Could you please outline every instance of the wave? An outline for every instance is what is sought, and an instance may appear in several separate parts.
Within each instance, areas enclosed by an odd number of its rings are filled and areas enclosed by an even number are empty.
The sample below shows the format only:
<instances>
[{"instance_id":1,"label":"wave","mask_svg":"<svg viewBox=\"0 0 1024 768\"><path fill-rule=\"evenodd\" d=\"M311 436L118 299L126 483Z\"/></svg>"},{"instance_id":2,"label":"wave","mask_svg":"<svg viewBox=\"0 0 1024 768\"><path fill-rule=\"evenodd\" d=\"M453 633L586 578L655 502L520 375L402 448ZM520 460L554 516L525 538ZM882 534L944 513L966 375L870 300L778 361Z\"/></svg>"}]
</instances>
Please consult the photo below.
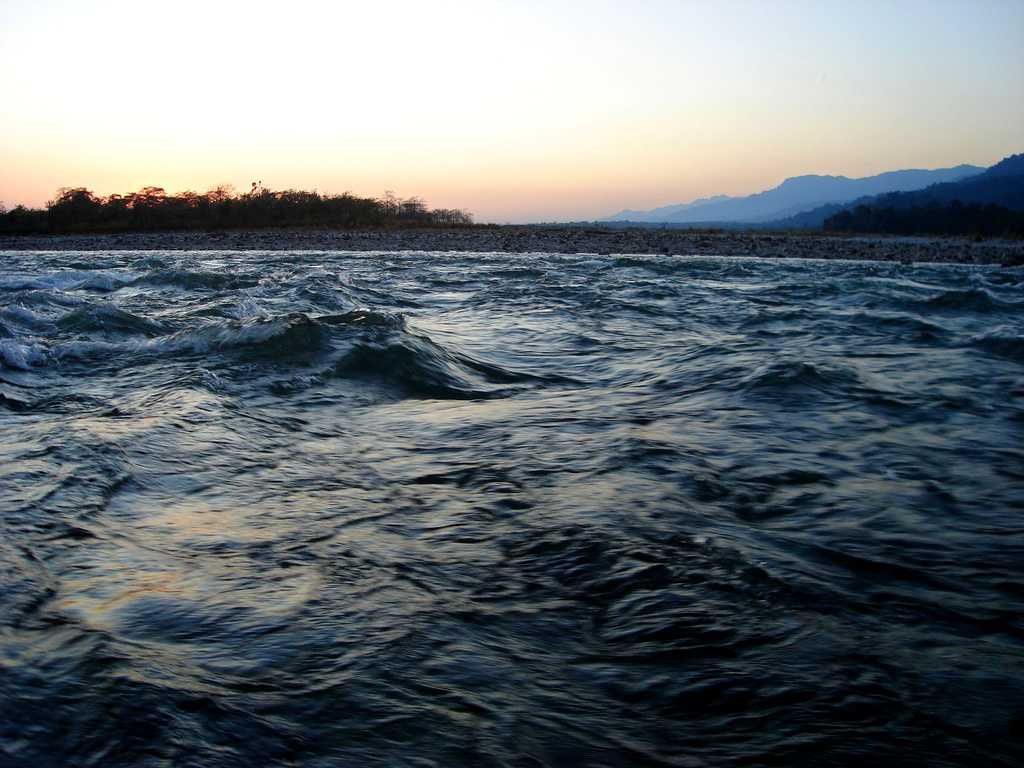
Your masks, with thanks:
<instances>
[{"instance_id":1,"label":"wave","mask_svg":"<svg viewBox=\"0 0 1024 768\"><path fill-rule=\"evenodd\" d=\"M14 275L0 280L0 291L18 291L54 289L63 290L91 290L101 292L113 292L131 283L135 278L135 274L87 270L65 270L46 275Z\"/></svg>"},{"instance_id":2,"label":"wave","mask_svg":"<svg viewBox=\"0 0 1024 768\"><path fill-rule=\"evenodd\" d=\"M986 285L994 287L998 289L1019 289L1024 287L1024 271L1004 267L1004 268L998 271L994 271L979 273L976 279Z\"/></svg>"},{"instance_id":3,"label":"wave","mask_svg":"<svg viewBox=\"0 0 1024 768\"><path fill-rule=\"evenodd\" d=\"M149 272L137 278L133 284L138 285L170 285L188 290L206 289L223 291L254 287L259 284L258 278L223 272L203 271L180 269L162 269Z\"/></svg>"},{"instance_id":4,"label":"wave","mask_svg":"<svg viewBox=\"0 0 1024 768\"><path fill-rule=\"evenodd\" d=\"M345 327L361 329L404 329L406 325L404 317L399 314L367 310L354 310L348 312L329 315L317 316L317 321L324 325L338 327Z\"/></svg>"},{"instance_id":5,"label":"wave","mask_svg":"<svg viewBox=\"0 0 1024 768\"><path fill-rule=\"evenodd\" d=\"M783 324L796 327L803 331L809 324L818 320L818 315L811 310L800 308L787 308L775 310L762 310L756 315L743 320L739 324L741 328L756 328L766 325Z\"/></svg>"},{"instance_id":6,"label":"wave","mask_svg":"<svg viewBox=\"0 0 1024 768\"><path fill-rule=\"evenodd\" d=\"M144 255L135 261L132 265L137 267L152 270L165 269L169 268L167 261L159 257L151 255Z\"/></svg>"},{"instance_id":7,"label":"wave","mask_svg":"<svg viewBox=\"0 0 1024 768\"><path fill-rule=\"evenodd\" d=\"M56 325L63 330L77 332L112 332L126 334L138 334L153 337L164 335L169 329L162 323L138 316L110 305L90 305L76 309L57 320Z\"/></svg>"},{"instance_id":8,"label":"wave","mask_svg":"<svg viewBox=\"0 0 1024 768\"><path fill-rule=\"evenodd\" d=\"M865 310L851 313L848 318L854 322L859 330L865 333L879 333L886 336L900 334L904 335L916 341L937 341L949 337L951 333L948 329L937 323L922 318L912 314L896 313L884 313Z\"/></svg>"},{"instance_id":9,"label":"wave","mask_svg":"<svg viewBox=\"0 0 1024 768\"><path fill-rule=\"evenodd\" d=\"M497 366L476 361L466 356L451 353L428 338L406 333L401 333L358 343L335 364L333 374L341 378L354 379L372 379L395 385L408 395L442 399L484 399L498 394L502 385L518 381L520 377Z\"/></svg>"},{"instance_id":10,"label":"wave","mask_svg":"<svg viewBox=\"0 0 1024 768\"><path fill-rule=\"evenodd\" d=\"M862 382L854 371L846 367L833 364L829 365L812 363L796 359L779 359L758 367L740 380L740 388L747 392L757 394L798 395L813 393L840 396L849 396L851 392L862 388Z\"/></svg>"},{"instance_id":11,"label":"wave","mask_svg":"<svg viewBox=\"0 0 1024 768\"><path fill-rule=\"evenodd\" d=\"M18 547L6 541L0 541L0 614L8 621L17 621L24 615L36 610L55 590L46 570L32 551L26 547Z\"/></svg>"},{"instance_id":12,"label":"wave","mask_svg":"<svg viewBox=\"0 0 1024 768\"><path fill-rule=\"evenodd\" d=\"M1018 311L1024 308L1024 302L1015 301L998 296L986 288L972 287L974 288L948 290L930 298L913 302L912 303L924 309L936 311L991 312L995 311L1014 310Z\"/></svg>"},{"instance_id":13,"label":"wave","mask_svg":"<svg viewBox=\"0 0 1024 768\"><path fill-rule=\"evenodd\" d=\"M345 313L312 317L298 312L279 317L213 322L199 328L176 332L143 341L129 340L118 342L82 339L56 344L50 354L57 360L84 360L121 355L154 355L234 353L276 365L298 361L304 363L344 350L331 368L316 377L374 381L396 387L406 396L446 399L471 399L493 397L510 384L551 380L547 377L512 370L448 349L425 336L409 333L402 315L366 310L358 310ZM72 313L60 322L63 328L85 329L106 328L110 324L131 332L157 332L159 325L107 306L102 313L90 312ZM16 345L9 353L13 367L27 368L44 363L49 356Z\"/></svg>"},{"instance_id":14,"label":"wave","mask_svg":"<svg viewBox=\"0 0 1024 768\"><path fill-rule=\"evenodd\" d=\"M75 339L51 343L49 347L19 338L4 325L0 336L0 359L7 368L26 370L45 365L50 361L94 360L122 355L157 355L225 353L235 351L245 356L272 362L306 361L328 350L337 335L343 340L404 331L404 318L384 312L360 311L316 317L297 312L277 317L217 321L192 329L169 333L164 324L106 305L81 308L63 316L54 325L62 330L80 333L103 332L150 337L145 339Z\"/></svg>"},{"instance_id":15,"label":"wave","mask_svg":"<svg viewBox=\"0 0 1024 768\"><path fill-rule=\"evenodd\" d=\"M33 289L20 292L17 297L18 306L29 307L39 306L43 307L52 306L66 308L78 306L87 303L87 299L64 292L58 289Z\"/></svg>"},{"instance_id":16,"label":"wave","mask_svg":"<svg viewBox=\"0 0 1024 768\"><path fill-rule=\"evenodd\" d=\"M52 356L59 360L87 360L124 354L139 355L170 355L178 353L204 355L213 352L241 349L252 355L283 359L311 353L321 346L323 339L322 327L303 314L298 313L278 319L213 323L194 330L183 331L141 341L134 340L115 342L100 340L77 340L59 343L52 348ZM136 319L128 322L134 327Z\"/></svg>"},{"instance_id":17,"label":"wave","mask_svg":"<svg viewBox=\"0 0 1024 768\"><path fill-rule=\"evenodd\" d=\"M20 412L32 409L32 403L2 390L0 390L0 405L9 411Z\"/></svg>"},{"instance_id":18,"label":"wave","mask_svg":"<svg viewBox=\"0 0 1024 768\"><path fill-rule=\"evenodd\" d=\"M110 328L156 337L143 340L110 341L93 339L79 339L55 344L52 349L52 356L61 360L85 360L124 354L189 354L202 355L235 351L245 356L272 362L306 361L328 351L333 340L377 335L383 332L404 331L404 319L397 315L370 311L355 311L343 314L312 317L303 313L291 313L281 316L211 322L197 328L159 335L165 328L160 324L108 306L100 313L73 313L62 320L63 328L97 330ZM40 358L33 365L45 361Z\"/></svg>"},{"instance_id":19,"label":"wave","mask_svg":"<svg viewBox=\"0 0 1024 768\"><path fill-rule=\"evenodd\" d=\"M302 313L294 313L278 318L213 323L195 330L182 331L150 342L149 347L162 352L190 352L198 354L234 349L243 349L251 354L277 358L282 358L306 355L320 349L326 340L327 334L322 324Z\"/></svg>"},{"instance_id":20,"label":"wave","mask_svg":"<svg viewBox=\"0 0 1024 768\"><path fill-rule=\"evenodd\" d=\"M46 349L40 345L20 342L12 339L0 339L0 362L6 367L21 370L29 370L37 366L45 364L48 358Z\"/></svg>"},{"instance_id":21,"label":"wave","mask_svg":"<svg viewBox=\"0 0 1024 768\"><path fill-rule=\"evenodd\" d=\"M614 257L611 263L615 268L640 269L662 276L681 275L697 278L709 278L713 279L739 277L751 274L749 266L738 260L722 259L711 257L689 255L685 256L669 255L641 255L625 255Z\"/></svg>"},{"instance_id":22,"label":"wave","mask_svg":"<svg viewBox=\"0 0 1024 768\"><path fill-rule=\"evenodd\" d=\"M1024 362L1024 334L1005 326L1000 326L987 332L975 336L970 340L971 345L996 356Z\"/></svg>"},{"instance_id":23,"label":"wave","mask_svg":"<svg viewBox=\"0 0 1024 768\"><path fill-rule=\"evenodd\" d=\"M28 307L18 304L13 304L4 308L0 313L5 320L21 327L36 330L49 328L53 325L49 319Z\"/></svg>"},{"instance_id":24,"label":"wave","mask_svg":"<svg viewBox=\"0 0 1024 768\"><path fill-rule=\"evenodd\" d=\"M829 282L787 282L745 290L746 294L751 300L776 305L780 304L791 305L801 302L812 302L830 298L843 294L843 286L834 280Z\"/></svg>"}]
</instances>

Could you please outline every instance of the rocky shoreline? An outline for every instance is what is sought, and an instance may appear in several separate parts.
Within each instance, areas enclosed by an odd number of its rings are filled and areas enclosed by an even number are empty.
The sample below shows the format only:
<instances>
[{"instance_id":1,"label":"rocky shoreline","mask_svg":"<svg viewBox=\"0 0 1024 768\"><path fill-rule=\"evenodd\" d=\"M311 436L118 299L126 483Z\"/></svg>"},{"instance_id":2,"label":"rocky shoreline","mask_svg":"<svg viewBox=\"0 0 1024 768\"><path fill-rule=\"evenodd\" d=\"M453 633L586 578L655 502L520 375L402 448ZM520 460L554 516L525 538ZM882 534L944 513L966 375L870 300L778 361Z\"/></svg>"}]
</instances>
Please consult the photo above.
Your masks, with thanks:
<instances>
[{"instance_id":1,"label":"rocky shoreline","mask_svg":"<svg viewBox=\"0 0 1024 768\"><path fill-rule=\"evenodd\" d=\"M775 258L803 258L1016 265L1024 264L1024 241L971 241L951 238L893 237L856 237L813 234L780 234L753 232L702 232L689 230L519 226L483 226L464 228L330 230L279 229L197 232L192 231L30 236L0 236L0 250L40 251L171 250L248 250L455 251L529 253L534 252L558 253L711 255Z\"/></svg>"}]
</instances>

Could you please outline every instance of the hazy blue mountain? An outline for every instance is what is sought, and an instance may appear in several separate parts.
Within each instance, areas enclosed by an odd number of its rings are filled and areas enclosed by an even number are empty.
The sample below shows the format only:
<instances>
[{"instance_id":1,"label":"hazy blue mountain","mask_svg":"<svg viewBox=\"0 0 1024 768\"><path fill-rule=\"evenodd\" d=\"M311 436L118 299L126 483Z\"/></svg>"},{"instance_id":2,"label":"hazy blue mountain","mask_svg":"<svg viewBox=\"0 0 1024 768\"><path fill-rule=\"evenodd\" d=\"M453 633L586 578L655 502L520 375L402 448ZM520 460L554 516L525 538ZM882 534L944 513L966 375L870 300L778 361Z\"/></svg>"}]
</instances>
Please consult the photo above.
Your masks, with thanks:
<instances>
[{"instance_id":1,"label":"hazy blue mountain","mask_svg":"<svg viewBox=\"0 0 1024 768\"><path fill-rule=\"evenodd\" d=\"M717 203L732 199L726 195L719 195L707 198L701 198L688 203L667 206L647 211L626 209L602 221L644 221L657 222L669 220L673 217L680 215L687 211L712 203Z\"/></svg>"},{"instance_id":2,"label":"hazy blue mountain","mask_svg":"<svg viewBox=\"0 0 1024 768\"><path fill-rule=\"evenodd\" d=\"M937 183L921 189L860 197L847 203L824 205L770 222L771 228L817 228L823 226L826 219L841 211L863 205L902 209L927 206L933 203L941 205L958 200L962 203L996 204L1014 210L1024 210L1024 153L1010 156L980 173L953 182Z\"/></svg>"},{"instance_id":3,"label":"hazy blue mountain","mask_svg":"<svg viewBox=\"0 0 1024 768\"><path fill-rule=\"evenodd\" d=\"M650 223L766 222L791 216L825 204L841 204L867 196L874 196L890 192L916 190L941 182L950 182L981 173L985 169L969 165L961 165L953 168L929 170L918 169L894 171L868 177L853 179L842 176L807 175L789 178L773 189L743 197L729 197L705 198L684 204L663 207L649 211L624 211L603 221L632 221Z\"/></svg>"}]
</instances>

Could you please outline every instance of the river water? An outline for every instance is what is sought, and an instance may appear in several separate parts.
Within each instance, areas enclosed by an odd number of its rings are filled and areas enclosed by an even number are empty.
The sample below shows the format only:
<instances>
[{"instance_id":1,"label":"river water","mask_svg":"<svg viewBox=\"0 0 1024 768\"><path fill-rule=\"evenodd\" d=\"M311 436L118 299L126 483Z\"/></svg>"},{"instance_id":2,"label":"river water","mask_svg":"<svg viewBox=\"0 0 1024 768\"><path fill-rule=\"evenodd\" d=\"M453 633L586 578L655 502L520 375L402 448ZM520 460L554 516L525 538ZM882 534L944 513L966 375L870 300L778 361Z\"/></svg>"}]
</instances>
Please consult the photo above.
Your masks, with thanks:
<instances>
[{"instance_id":1,"label":"river water","mask_svg":"<svg viewBox=\"0 0 1024 768\"><path fill-rule=\"evenodd\" d=\"M389 766L1018 765L1024 750L1024 270L710 257L298 252L0 253L0 764L34 766Z\"/></svg>"}]
</instances>

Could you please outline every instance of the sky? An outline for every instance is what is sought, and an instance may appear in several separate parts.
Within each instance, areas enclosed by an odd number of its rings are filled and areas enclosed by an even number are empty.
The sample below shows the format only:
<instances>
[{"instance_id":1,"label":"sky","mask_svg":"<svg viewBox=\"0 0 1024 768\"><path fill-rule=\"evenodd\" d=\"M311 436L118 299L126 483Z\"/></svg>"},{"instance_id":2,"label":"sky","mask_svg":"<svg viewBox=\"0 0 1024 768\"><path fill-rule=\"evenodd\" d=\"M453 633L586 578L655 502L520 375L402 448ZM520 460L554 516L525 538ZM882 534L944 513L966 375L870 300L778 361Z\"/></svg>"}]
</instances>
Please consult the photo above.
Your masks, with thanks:
<instances>
[{"instance_id":1,"label":"sky","mask_svg":"<svg viewBox=\"0 0 1024 768\"><path fill-rule=\"evenodd\" d=\"M1024 148L1024 2L1020 0L932 0L764 2L681 0L474 0L304 1L0 0L0 203L42 206L60 186L85 186L103 195L159 185L171 192L230 184L243 191L259 179L269 188L420 196L432 206L466 208L481 222L578 220L687 201L712 194L750 194L806 172L864 176L895 169L991 164Z\"/></svg>"}]
</instances>

